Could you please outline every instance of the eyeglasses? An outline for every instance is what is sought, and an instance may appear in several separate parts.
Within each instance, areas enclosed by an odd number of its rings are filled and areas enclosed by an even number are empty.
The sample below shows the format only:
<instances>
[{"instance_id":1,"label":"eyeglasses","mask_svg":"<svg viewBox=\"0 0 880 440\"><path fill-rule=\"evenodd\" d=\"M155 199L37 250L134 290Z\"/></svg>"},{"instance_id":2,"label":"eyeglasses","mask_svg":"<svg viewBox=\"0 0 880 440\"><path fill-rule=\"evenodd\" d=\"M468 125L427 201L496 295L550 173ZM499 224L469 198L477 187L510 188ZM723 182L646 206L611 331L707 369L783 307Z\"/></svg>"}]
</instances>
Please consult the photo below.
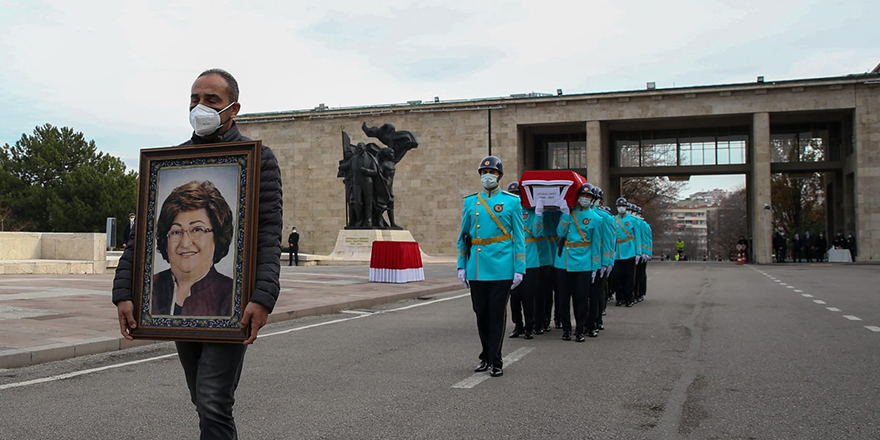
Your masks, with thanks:
<instances>
[{"instance_id":1,"label":"eyeglasses","mask_svg":"<svg viewBox=\"0 0 880 440\"><path fill-rule=\"evenodd\" d=\"M187 230L180 228L176 228L169 231L167 235L169 241L175 242L180 241L185 233L189 236L191 240L198 240L208 233L212 233L213 229L202 226L195 226Z\"/></svg>"}]
</instances>

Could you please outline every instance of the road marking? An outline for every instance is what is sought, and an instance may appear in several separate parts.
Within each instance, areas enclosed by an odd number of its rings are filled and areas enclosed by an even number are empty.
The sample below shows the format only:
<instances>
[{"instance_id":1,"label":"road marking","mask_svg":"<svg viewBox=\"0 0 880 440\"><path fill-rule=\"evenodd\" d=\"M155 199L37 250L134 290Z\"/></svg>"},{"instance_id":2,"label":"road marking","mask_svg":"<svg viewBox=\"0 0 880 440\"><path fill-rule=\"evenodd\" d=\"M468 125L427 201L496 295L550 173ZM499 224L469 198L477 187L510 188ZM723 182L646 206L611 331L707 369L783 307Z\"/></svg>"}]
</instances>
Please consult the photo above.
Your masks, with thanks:
<instances>
[{"instance_id":1,"label":"road marking","mask_svg":"<svg viewBox=\"0 0 880 440\"><path fill-rule=\"evenodd\" d=\"M811 298L814 296L810 294L802 294L802 296L807 298Z\"/></svg>"},{"instance_id":2,"label":"road marking","mask_svg":"<svg viewBox=\"0 0 880 440\"><path fill-rule=\"evenodd\" d=\"M785 286L789 289L794 289L794 286Z\"/></svg>"},{"instance_id":3,"label":"road marking","mask_svg":"<svg viewBox=\"0 0 880 440\"><path fill-rule=\"evenodd\" d=\"M171 357L177 356L177 352L156 357L110 365L101 367L83 370L37 379L14 383L4 384L0 385L0 390L8 389L62 380L70 378L103 371ZM413 308L461 298L471 295L468 293L435 300L421 302L413 305L366 314L360 314L347 318L333 320L294 328L276 332L258 335L261 338L290 333L296 331L304 330L332 324L344 322L381 314L405 310ZM509 358L518 351L516 351L508 355Z\"/></svg>"},{"instance_id":4,"label":"road marking","mask_svg":"<svg viewBox=\"0 0 880 440\"><path fill-rule=\"evenodd\" d=\"M861 319L855 316L851 315L843 315L843 317L849 320L854 321L861 321Z\"/></svg>"},{"instance_id":5,"label":"road marking","mask_svg":"<svg viewBox=\"0 0 880 440\"><path fill-rule=\"evenodd\" d=\"M804 291L797 289L795 290L794 291L794 292L801 293Z\"/></svg>"},{"instance_id":6,"label":"road marking","mask_svg":"<svg viewBox=\"0 0 880 440\"><path fill-rule=\"evenodd\" d=\"M74 296L95 295L108 296L112 293L109 289L104 290L79 289L59 287L38 287L15 286L11 287L0 287L0 291L4 289L10 290L14 289L19 290L31 290L34 292L28 293L5 294L0 297L0 301L27 299L43 299Z\"/></svg>"},{"instance_id":7,"label":"road marking","mask_svg":"<svg viewBox=\"0 0 880 440\"><path fill-rule=\"evenodd\" d=\"M349 285L367 283L368 281L367 279L359 280L316 280L294 279L283 280L286 284L291 283L316 284L339 285ZM292 291L295 289L289 288L285 288L287 289L282 289L283 292L285 290Z\"/></svg>"},{"instance_id":8,"label":"road marking","mask_svg":"<svg viewBox=\"0 0 880 440\"><path fill-rule=\"evenodd\" d=\"M84 370L77 371L69 373L21 382L0 385L0 390L2 390L31 385L66 379L97 372L128 366L146 362L177 356L178 355L175 353L155 357L106 366Z\"/></svg>"},{"instance_id":9,"label":"road marking","mask_svg":"<svg viewBox=\"0 0 880 440\"><path fill-rule=\"evenodd\" d=\"M408 306L387 310L377 311L372 313L354 316L349 318L345 318L303 326L271 333L259 336L260 338L265 337L279 335L313 328L331 324L339 323L371 316L394 312L398 311L407 310L411 308L418 307L451 300L469 296L469 292L468 294L459 295L435 300L427 301Z\"/></svg>"},{"instance_id":10,"label":"road marking","mask_svg":"<svg viewBox=\"0 0 880 440\"><path fill-rule=\"evenodd\" d=\"M471 376L453 385L452 388L469 389L474 387L491 377L487 372L482 372L480 373L475 373ZM536 348L533 347L522 347L510 353L502 359L505 365L511 364L519 360Z\"/></svg>"},{"instance_id":11,"label":"road marking","mask_svg":"<svg viewBox=\"0 0 880 440\"><path fill-rule=\"evenodd\" d=\"M301 272L295 272L288 274L284 274L281 279L293 280L300 275L315 276L319 277L336 278L351 278L367 280L370 278L368 276L358 275L353 275L333 274L323 273Z\"/></svg>"},{"instance_id":12,"label":"road marking","mask_svg":"<svg viewBox=\"0 0 880 440\"><path fill-rule=\"evenodd\" d=\"M821 300L814 300L814 303L823 305L827 303L826 302Z\"/></svg>"},{"instance_id":13,"label":"road marking","mask_svg":"<svg viewBox=\"0 0 880 440\"><path fill-rule=\"evenodd\" d=\"M874 326L865 326L865 328L873 332L880 332L880 327Z\"/></svg>"},{"instance_id":14,"label":"road marking","mask_svg":"<svg viewBox=\"0 0 880 440\"><path fill-rule=\"evenodd\" d=\"M777 279L774 279L774 281L778 283L782 283L782 281Z\"/></svg>"},{"instance_id":15,"label":"road marking","mask_svg":"<svg viewBox=\"0 0 880 440\"><path fill-rule=\"evenodd\" d=\"M833 307L826 307L827 310L834 312L840 312L841 310L839 308Z\"/></svg>"},{"instance_id":16,"label":"road marking","mask_svg":"<svg viewBox=\"0 0 880 440\"><path fill-rule=\"evenodd\" d=\"M343 310L339 312L342 313L346 314L365 315L371 315L373 312L362 311L358 310Z\"/></svg>"},{"instance_id":17,"label":"road marking","mask_svg":"<svg viewBox=\"0 0 880 440\"><path fill-rule=\"evenodd\" d=\"M780 283L781 286L788 286L788 284L784 283Z\"/></svg>"},{"instance_id":18,"label":"road marking","mask_svg":"<svg viewBox=\"0 0 880 440\"><path fill-rule=\"evenodd\" d=\"M0 278L0 284L5 283L19 283L17 282L31 283L38 278ZM48 281L88 281L88 278L40 278L41 280Z\"/></svg>"}]
</instances>

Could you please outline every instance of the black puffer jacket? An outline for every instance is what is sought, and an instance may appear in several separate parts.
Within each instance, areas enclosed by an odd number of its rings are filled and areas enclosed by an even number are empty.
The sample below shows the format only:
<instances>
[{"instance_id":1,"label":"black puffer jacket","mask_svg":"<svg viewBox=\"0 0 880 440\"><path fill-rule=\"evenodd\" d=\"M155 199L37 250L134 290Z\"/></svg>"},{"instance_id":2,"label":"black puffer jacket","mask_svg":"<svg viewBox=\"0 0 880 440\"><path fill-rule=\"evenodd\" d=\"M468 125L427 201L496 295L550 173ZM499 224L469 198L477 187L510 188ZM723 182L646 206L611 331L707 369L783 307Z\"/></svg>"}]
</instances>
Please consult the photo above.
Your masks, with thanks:
<instances>
[{"instance_id":1,"label":"black puffer jacket","mask_svg":"<svg viewBox=\"0 0 880 440\"><path fill-rule=\"evenodd\" d=\"M275 155L268 146L262 144L261 157L258 231L256 255L256 285L251 297L250 301L263 305L272 313L280 290L279 284L282 222L282 186L280 170ZM134 230L128 240L128 245L118 264L113 284L112 300L114 304L124 301L132 301L134 249ZM240 134L237 124L233 123L232 127L222 135L211 138L201 138L195 135L182 145L248 141L252 140Z\"/></svg>"}]
</instances>

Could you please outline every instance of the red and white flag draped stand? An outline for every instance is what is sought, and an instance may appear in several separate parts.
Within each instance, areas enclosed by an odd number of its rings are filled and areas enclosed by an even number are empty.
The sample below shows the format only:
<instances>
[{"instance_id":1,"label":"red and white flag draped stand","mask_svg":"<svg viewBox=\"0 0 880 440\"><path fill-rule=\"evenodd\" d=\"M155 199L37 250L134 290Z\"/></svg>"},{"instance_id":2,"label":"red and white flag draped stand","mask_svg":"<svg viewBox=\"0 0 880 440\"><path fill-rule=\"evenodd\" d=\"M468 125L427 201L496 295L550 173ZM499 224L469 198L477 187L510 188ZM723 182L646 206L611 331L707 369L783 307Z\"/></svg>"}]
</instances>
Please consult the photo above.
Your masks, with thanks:
<instances>
[{"instance_id":1,"label":"red and white flag draped stand","mask_svg":"<svg viewBox=\"0 0 880 440\"><path fill-rule=\"evenodd\" d=\"M372 282L403 283L421 281L425 280L420 250L418 242L384 241L374 241L372 245L369 279Z\"/></svg>"}]
</instances>

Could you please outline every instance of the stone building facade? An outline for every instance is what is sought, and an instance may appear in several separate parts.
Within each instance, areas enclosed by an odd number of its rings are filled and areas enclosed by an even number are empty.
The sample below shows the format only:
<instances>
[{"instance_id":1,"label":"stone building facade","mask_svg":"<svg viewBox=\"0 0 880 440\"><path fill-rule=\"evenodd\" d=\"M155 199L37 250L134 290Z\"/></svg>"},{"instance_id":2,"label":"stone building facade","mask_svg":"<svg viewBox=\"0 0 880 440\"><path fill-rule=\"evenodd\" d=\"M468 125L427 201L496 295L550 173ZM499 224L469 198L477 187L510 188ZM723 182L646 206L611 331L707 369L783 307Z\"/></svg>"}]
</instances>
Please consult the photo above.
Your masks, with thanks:
<instances>
[{"instance_id":1,"label":"stone building facade","mask_svg":"<svg viewBox=\"0 0 880 440\"><path fill-rule=\"evenodd\" d=\"M525 169L574 169L605 190L609 201L619 195L621 179L629 176L746 174L749 203L749 228L757 251L769 246L770 230L764 207L771 204L771 173L825 172L829 232L838 229L855 232L861 261L880 260L880 74L872 73L837 77L662 89L570 95L514 95L510 97L342 108L304 110L241 115L237 119L244 134L271 146L279 159L284 183L285 230L296 224L304 252L323 254L331 252L340 229L346 224L343 182L336 177L338 161L342 158L342 130L347 131L353 142L370 141L360 129L362 122L374 127L387 122L417 135L420 145L398 164L394 187L397 223L410 230L425 252L432 255L454 255L460 221L462 197L480 189L476 164L489 153L501 158L505 166L504 185L518 178ZM805 155L811 144L821 150L819 157ZM756 251L757 262L764 262L769 258ZM707 155L695 161L696 154Z\"/></svg>"}]
</instances>

